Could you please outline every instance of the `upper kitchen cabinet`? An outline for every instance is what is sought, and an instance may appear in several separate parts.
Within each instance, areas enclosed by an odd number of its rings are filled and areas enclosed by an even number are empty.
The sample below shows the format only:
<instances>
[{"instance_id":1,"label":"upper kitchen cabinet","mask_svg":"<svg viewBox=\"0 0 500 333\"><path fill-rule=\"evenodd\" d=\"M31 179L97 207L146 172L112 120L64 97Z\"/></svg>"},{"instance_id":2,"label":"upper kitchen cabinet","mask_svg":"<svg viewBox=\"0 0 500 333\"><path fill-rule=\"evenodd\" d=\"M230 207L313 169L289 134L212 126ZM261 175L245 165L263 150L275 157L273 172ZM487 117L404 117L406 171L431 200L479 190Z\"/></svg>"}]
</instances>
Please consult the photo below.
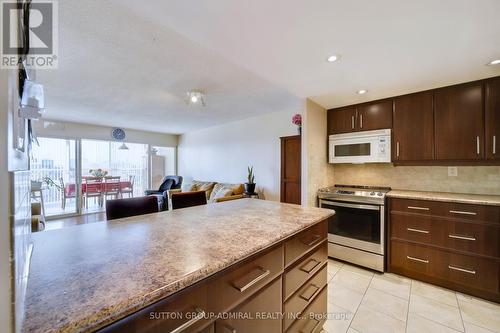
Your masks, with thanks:
<instances>
[{"instance_id":1,"label":"upper kitchen cabinet","mask_svg":"<svg viewBox=\"0 0 500 333\"><path fill-rule=\"evenodd\" d=\"M494 160L500 160L500 152L498 146L498 141L500 138L500 76L492 79L487 80L485 85L486 95L486 135L485 139L486 145L486 158Z\"/></svg>"},{"instance_id":2,"label":"upper kitchen cabinet","mask_svg":"<svg viewBox=\"0 0 500 333\"><path fill-rule=\"evenodd\" d=\"M483 82L473 82L435 90L434 97L435 137L435 158L438 160L452 160L456 161L465 160L476 160L484 158L484 130L485 126L483 112Z\"/></svg>"},{"instance_id":3,"label":"upper kitchen cabinet","mask_svg":"<svg viewBox=\"0 0 500 333\"><path fill-rule=\"evenodd\" d=\"M357 111L356 106L350 106L352 107L347 107L329 110L327 115L328 129L328 135L344 133L352 132L356 130L356 117Z\"/></svg>"},{"instance_id":4,"label":"upper kitchen cabinet","mask_svg":"<svg viewBox=\"0 0 500 333\"><path fill-rule=\"evenodd\" d=\"M431 90L426 92L418 93L398 97L394 99L393 128L393 145L392 153L394 162L417 161L421 161L432 160L434 156L434 125L433 102L433 94Z\"/></svg>"},{"instance_id":5,"label":"upper kitchen cabinet","mask_svg":"<svg viewBox=\"0 0 500 333\"><path fill-rule=\"evenodd\" d=\"M393 103L392 99L387 99L389 100L377 101L358 105L358 115L357 130L362 131L381 129L387 129L392 128L392 119Z\"/></svg>"}]
</instances>

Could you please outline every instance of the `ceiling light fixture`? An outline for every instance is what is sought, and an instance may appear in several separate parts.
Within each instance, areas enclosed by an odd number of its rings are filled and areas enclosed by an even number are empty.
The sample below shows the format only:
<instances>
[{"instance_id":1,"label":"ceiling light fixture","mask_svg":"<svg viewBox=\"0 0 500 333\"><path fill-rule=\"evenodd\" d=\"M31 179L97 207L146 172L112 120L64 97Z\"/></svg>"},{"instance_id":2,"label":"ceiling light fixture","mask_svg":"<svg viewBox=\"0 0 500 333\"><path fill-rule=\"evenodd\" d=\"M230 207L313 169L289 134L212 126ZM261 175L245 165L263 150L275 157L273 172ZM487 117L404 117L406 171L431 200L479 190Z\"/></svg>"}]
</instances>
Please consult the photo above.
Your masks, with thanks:
<instances>
[{"instance_id":1,"label":"ceiling light fixture","mask_svg":"<svg viewBox=\"0 0 500 333\"><path fill-rule=\"evenodd\" d=\"M500 59L496 59L492 61L487 64L488 65L490 65L491 66L500 64Z\"/></svg>"},{"instance_id":2,"label":"ceiling light fixture","mask_svg":"<svg viewBox=\"0 0 500 333\"><path fill-rule=\"evenodd\" d=\"M336 61L339 60L340 56L338 55L332 55L328 57L327 60L327 61L331 63Z\"/></svg>"},{"instance_id":3,"label":"ceiling light fixture","mask_svg":"<svg viewBox=\"0 0 500 333\"><path fill-rule=\"evenodd\" d=\"M122 150L129 150L128 146L124 143L117 149Z\"/></svg>"},{"instance_id":4,"label":"ceiling light fixture","mask_svg":"<svg viewBox=\"0 0 500 333\"><path fill-rule=\"evenodd\" d=\"M363 89L359 90L358 89L357 94L363 95L361 94L366 94L367 92L367 90Z\"/></svg>"},{"instance_id":5,"label":"ceiling light fixture","mask_svg":"<svg viewBox=\"0 0 500 333\"><path fill-rule=\"evenodd\" d=\"M187 93L186 105L195 105L199 103L201 103L202 106L206 106L204 96L205 98L205 94L202 91L198 90L192 90L188 92Z\"/></svg>"}]
</instances>

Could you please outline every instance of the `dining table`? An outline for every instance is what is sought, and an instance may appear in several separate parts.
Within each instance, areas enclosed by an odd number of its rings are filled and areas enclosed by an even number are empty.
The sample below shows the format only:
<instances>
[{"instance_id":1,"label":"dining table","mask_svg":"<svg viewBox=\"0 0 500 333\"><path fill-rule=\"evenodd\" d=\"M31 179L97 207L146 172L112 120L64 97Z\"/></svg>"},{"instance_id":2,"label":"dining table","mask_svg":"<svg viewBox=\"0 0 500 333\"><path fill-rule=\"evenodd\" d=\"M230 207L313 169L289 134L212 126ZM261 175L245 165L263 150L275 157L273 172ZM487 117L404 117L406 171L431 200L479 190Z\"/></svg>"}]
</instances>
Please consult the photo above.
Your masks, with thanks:
<instances>
[{"instance_id":1,"label":"dining table","mask_svg":"<svg viewBox=\"0 0 500 333\"><path fill-rule=\"evenodd\" d=\"M106 183L102 182L98 183L85 184L87 183L83 182L81 184L82 193L86 193L87 191L87 186L90 193L91 192L104 192ZM66 184L65 185L65 189L64 189L67 196L76 194L76 184L74 183L68 183ZM131 182L127 180L128 181L121 181L119 182L120 186L120 189L125 189L133 187ZM106 184L109 186L110 184L111 183Z\"/></svg>"}]
</instances>

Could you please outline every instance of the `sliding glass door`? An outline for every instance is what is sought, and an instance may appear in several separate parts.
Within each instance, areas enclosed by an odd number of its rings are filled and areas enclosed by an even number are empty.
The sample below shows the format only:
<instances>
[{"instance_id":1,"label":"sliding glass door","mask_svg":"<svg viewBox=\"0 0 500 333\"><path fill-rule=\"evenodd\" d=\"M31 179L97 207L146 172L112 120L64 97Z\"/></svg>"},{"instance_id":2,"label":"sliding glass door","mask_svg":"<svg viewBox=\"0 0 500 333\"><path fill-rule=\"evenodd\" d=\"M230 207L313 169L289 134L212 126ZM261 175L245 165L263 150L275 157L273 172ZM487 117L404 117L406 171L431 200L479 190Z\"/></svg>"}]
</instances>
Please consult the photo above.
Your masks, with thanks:
<instances>
[{"instance_id":1,"label":"sliding glass door","mask_svg":"<svg viewBox=\"0 0 500 333\"><path fill-rule=\"evenodd\" d=\"M69 139L49 138L42 138L38 138L40 145L33 145L32 154L30 161L30 166L32 186L32 200L40 202L43 206L42 209L47 217L63 215L74 214L78 212L79 196L76 179L77 157L76 140Z\"/></svg>"}]
</instances>

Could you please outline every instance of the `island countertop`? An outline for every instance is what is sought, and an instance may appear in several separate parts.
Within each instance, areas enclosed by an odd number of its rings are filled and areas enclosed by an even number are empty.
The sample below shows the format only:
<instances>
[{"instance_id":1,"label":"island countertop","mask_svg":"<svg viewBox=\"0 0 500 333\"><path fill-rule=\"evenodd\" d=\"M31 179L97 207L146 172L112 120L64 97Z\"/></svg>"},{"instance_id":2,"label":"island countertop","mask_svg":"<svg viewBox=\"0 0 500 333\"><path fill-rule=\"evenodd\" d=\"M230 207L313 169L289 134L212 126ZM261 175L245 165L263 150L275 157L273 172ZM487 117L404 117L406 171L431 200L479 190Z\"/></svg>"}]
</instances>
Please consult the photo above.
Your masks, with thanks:
<instances>
[{"instance_id":1,"label":"island countertop","mask_svg":"<svg viewBox=\"0 0 500 333\"><path fill-rule=\"evenodd\" d=\"M86 332L96 330L191 285L281 241L333 215L333 211L254 199L243 199L226 202L79 226L33 234L34 249L31 260L27 291L25 320L22 328L23 332Z\"/></svg>"}]
</instances>

